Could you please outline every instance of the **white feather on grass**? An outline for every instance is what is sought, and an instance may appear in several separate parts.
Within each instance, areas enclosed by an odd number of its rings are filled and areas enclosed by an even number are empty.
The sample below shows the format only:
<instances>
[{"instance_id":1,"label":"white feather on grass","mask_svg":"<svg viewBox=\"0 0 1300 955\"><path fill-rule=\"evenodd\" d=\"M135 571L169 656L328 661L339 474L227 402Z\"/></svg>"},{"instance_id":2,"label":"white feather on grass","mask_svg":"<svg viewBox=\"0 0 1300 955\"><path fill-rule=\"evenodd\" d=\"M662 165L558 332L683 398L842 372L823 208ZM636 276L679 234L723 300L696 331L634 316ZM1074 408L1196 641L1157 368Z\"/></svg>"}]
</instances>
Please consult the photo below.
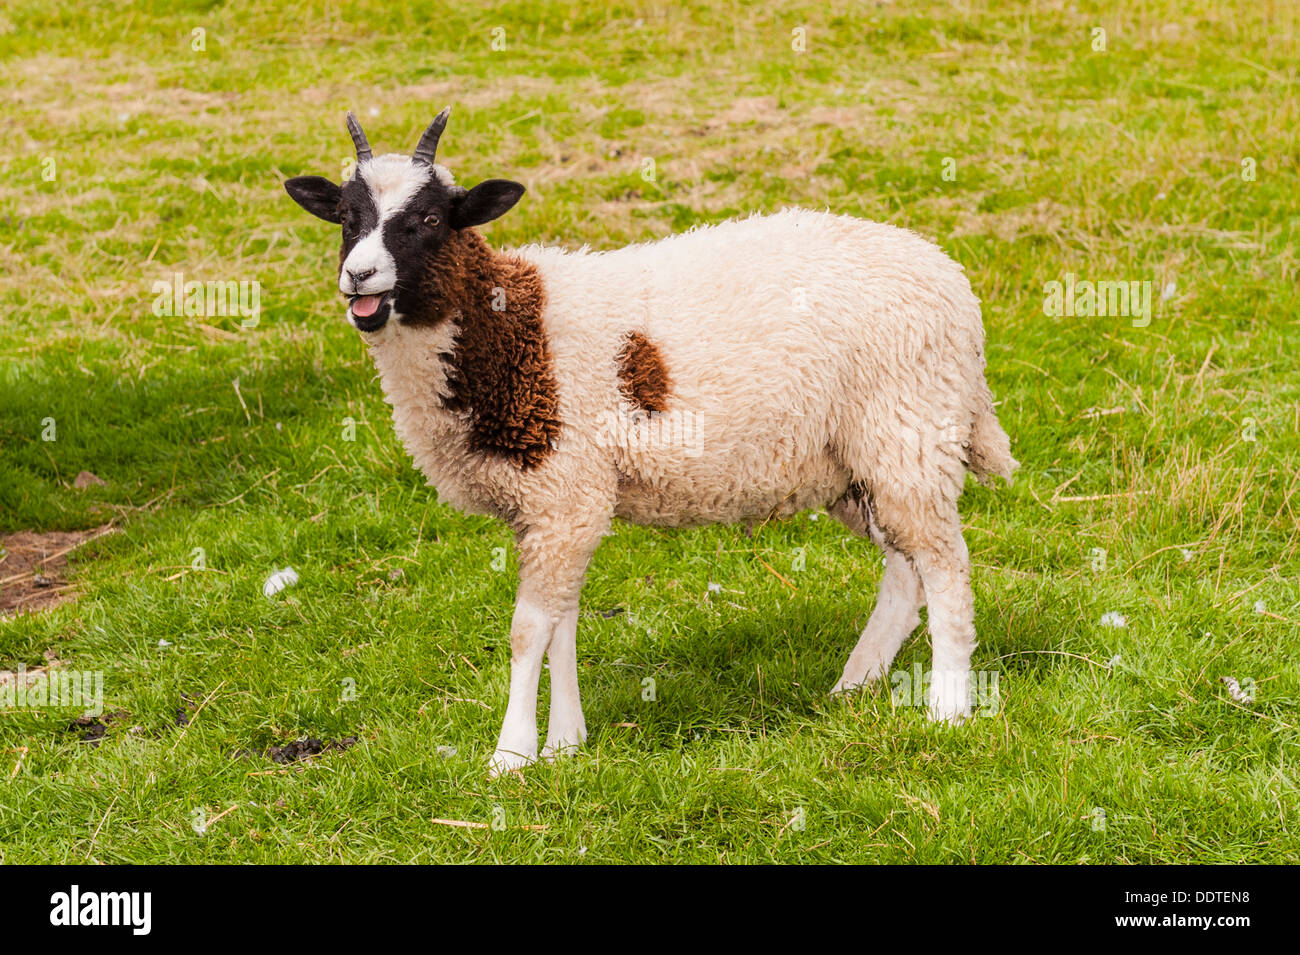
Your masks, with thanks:
<instances>
[{"instance_id":1,"label":"white feather on grass","mask_svg":"<svg viewBox=\"0 0 1300 955\"><path fill-rule=\"evenodd\" d=\"M293 567L286 567L272 573L264 583L263 592L266 597L271 597L288 587L296 585L300 580Z\"/></svg>"},{"instance_id":2,"label":"white feather on grass","mask_svg":"<svg viewBox=\"0 0 1300 955\"><path fill-rule=\"evenodd\" d=\"M1253 693L1242 689L1238 680L1231 676L1223 676L1220 681L1225 684L1229 696L1235 701L1239 703L1248 703L1253 702Z\"/></svg>"}]
</instances>

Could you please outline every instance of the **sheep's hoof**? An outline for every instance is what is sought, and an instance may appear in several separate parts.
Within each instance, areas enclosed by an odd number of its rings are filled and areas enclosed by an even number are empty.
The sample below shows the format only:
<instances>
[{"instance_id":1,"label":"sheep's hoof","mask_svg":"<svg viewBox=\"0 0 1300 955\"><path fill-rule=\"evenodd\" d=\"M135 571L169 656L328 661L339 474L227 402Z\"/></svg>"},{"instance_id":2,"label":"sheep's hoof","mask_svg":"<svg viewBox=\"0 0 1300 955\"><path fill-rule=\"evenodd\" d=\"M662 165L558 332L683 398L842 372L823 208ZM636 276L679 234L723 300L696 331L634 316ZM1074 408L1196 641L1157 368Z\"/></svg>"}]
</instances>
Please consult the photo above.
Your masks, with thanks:
<instances>
[{"instance_id":1,"label":"sheep's hoof","mask_svg":"<svg viewBox=\"0 0 1300 955\"><path fill-rule=\"evenodd\" d=\"M489 764L489 778L496 778L507 773L521 770L535 761L535 757L510 751L498 750L493 755Z\"/></svg>"},{"instance_id":2,"label":"sheep's hoof","mask_svg":"<svg viewBox=\"0 0 1300 955\"><path fill-rule=\"evenodd\" d=\"M586 738L585 730L578 729L564 734L556 739L548 738L542 750L542 759L546 761L553 761L558 758L572 756L578 752Z\"/></svg>"},{"instance_id":3,"label":"sheep's hoof","mask_svg":"<svg viewBox=\"0 0 1300 955\"><path fill-rule=\"evenodd\" d=\"M845 694L861 688L865 684L861 683L846 683L842 678L833 686L828 695L833 696L837 696Z\"/></svg>"},{"instance_id":4,"label":"sheep's hoof","mask_svg":"<svg viewBox=\"0 0 1300 955\"><path fill-rule=\"evenodd\" d=\"M829 692L829 696L838 696L864 689L873 691L878 687L883 674L869 674L859 679L854 679L850 677L842 676Z\"/></svg>"},{"instance_id":5,"label":"sheep's hoof","mask_svg":"<svg viewBox=\"0 0 1300 955\"><path fill-rule=\"evenodd\" d=\"M971 715L971 707L969 677L966 672L934 673L931 678L927 716L931 722L944 723L955 726L964 723Z\"/></svg>"},{"instance_id":6,"label":"sheep's hoof","mask_svg":"<svg viewBox=\"0 0 1300 955\"><path fill-rule=\"evenodd\" d=\"M552 743L548 742L543 748L541 757L543 761L552 762L559 758L574 756L580 751L581 742L568 742Z\"/></svg>"},{"instance_id":7,"label":"sheep's hoof","mask_svg":"<svg viewBox=\"0 0 1300 955\"><path fill-rule=\"evenodd\" d=\"M969 709L962 707L956 708L933 703L926 710L927 719L931 722L945 724L951 726L959 726L965 723L970 717Z\"/></svg>"}]
</instances>

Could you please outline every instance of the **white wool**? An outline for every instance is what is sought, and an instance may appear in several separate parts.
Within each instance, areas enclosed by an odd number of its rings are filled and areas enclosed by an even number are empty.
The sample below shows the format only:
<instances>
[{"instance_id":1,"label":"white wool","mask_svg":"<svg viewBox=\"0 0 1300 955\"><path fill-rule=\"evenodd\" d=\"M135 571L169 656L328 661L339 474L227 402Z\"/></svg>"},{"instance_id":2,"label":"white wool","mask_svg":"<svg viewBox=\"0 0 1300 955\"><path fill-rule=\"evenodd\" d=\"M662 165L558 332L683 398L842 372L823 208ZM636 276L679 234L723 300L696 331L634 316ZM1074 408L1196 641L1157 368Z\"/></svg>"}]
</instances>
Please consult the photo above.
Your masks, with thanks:
<instances>
[{"instance_id":1,"label":"white wool","mask_svg":"<svg viewBox=\"0 0 1300 955\"><path fill-rule=\"evenodd\" d=\"M618 515L640 522L680 525L787 514L836 500L851 477L872 478L873 490L911 497L927 463L960 486L962 443L970 438L972 421L991 412L983 379L983 336L979 306L960 267L926 239L891 226L803 210L735 221L603 254L530 246L518 251L544 274L549 298L546 324L557 365L564 421L598 427L620 411L613 364L591 356L613 356L628 331L641 331L657 346L674 381L667 414L685 419L671 440L614 449L612 462L625 478L617 503Z\"/></svg>"},{"instance_id":2,"label":"white wool","mask_svg":"<svg viewBox=\"0 0 1300 955\"><path fill-rule=\"evenodd\" d=\"M454 176L448 168L440 164L429 165L412 161L408 156L400 154L385 154L359 163L354 174L362 176L374 194L390 191L397 191L409 188L412 193L427 181L431 174L447 187L455 184Z\"/></svg>"}]
</instances>

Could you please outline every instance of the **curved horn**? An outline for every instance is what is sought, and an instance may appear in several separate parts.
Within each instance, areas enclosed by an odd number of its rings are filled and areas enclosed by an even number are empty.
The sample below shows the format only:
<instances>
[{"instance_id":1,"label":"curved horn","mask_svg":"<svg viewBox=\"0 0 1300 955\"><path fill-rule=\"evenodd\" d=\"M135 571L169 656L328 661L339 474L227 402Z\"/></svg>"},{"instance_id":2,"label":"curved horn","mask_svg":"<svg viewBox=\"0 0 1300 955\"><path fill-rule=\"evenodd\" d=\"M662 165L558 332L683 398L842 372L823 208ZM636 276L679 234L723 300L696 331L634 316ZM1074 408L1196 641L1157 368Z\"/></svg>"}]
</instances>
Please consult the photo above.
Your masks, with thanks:
<instances>
[{"instance_id":1,"label":"curved horn","mask_svg":"<svg viewBox=\"0 0 1300 955\"><path fill-rule=\"evenodd\" d=\"M369 143L354 114L349 110L346 119L347 126L356 149L358 163L372 159L372 154Z\"/></svg>"},{"instance_id":2,"label":"curved horn","mask_svg":"<svg viewBox=\"0 0 1300 955\"><path fill-rule=\"evenodd\" d=\"M449 105L439 113L421 137L411 159L430 165L434 165L436 150L440 137L446 126L450 112Z\"/></svg>"}]
</instances>

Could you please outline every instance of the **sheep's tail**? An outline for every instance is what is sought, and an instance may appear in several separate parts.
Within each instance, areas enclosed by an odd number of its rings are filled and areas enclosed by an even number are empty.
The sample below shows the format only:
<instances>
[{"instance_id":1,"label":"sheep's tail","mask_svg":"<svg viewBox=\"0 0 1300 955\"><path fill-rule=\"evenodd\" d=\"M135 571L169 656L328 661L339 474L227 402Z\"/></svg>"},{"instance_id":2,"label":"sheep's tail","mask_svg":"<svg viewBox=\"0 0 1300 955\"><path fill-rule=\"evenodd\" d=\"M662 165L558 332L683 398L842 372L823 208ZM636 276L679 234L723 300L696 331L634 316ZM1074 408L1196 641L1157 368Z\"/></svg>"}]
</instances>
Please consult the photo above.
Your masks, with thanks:
<instances>
[{"instance_id":1,"label":"sheep's tail","mask_svg":"<svg viewBox=\"0 0 1300 955\"><path fill-rule=\"evenodd\" d=\"M1014 472L1020 465L1011 455L1009 438L997 419L991 394L985 382L981 390L970 436L967 463L968 468L982 483L991 484L993 477L1000 477L1011 485Z\"/></svg>"}]
</instances>

